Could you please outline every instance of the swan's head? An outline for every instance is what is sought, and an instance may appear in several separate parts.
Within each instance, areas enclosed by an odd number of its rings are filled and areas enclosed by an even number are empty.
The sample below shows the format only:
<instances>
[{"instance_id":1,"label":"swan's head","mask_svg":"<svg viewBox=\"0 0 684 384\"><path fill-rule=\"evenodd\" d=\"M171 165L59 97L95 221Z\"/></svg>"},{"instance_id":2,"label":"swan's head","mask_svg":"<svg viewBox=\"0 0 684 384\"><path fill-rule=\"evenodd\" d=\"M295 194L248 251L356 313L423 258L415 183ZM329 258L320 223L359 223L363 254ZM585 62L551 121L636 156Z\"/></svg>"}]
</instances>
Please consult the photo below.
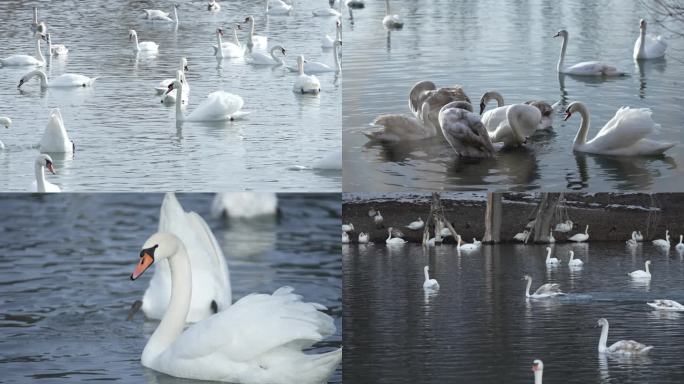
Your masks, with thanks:
<instances>
[{"instance_id":1,"label":"swan's head","mask_svg":"<svg viewBox=\"0 0 684 384\"><path fill-rule=\"evenodd\" d=\"M177 253L180 241L175 235L168 233L163 233L159 232L152 235L144 244L139 255L139 261L134 271L130 276L131 280L135 280L141 276L148 268L156 262L168 258L176 253Z\"/></svg>"},{"instance_id":2,"label":"swan's head","mask_svg":"<svg viewBox=\"0 0 684 384\"><path fill-rule=\"evenodd\" d=\"M233 28L235 30L242 30L242 29L240 24L235 24Z\"/></svg>"},{"instance_id":3,"label":"swan's head","mask_svg":"<svg viewBox=\"0 0 684 384\"><path fill-rule=\"evenodd\" d=\"M645 263L645 265L650 265L651 263L650 259L649 261L648 259Z\"/></svg>"},{"instance_id":4,"label":"swan's head","mask_svg":"<svg viewBox=\"0 0 684 384\"><path fill-rule=\"evenodd\" d=\"M555 38L556 37L561 37L566 38L568 37L568 33L567 30L566 30L562 29L564 30L559 30L556 35L552 36Z\"/></svg>"},{"instance_id":5,"label":"swan's head","mask_svg":"<svg viewBox=\"0 0 684 384\"><path fill-rule=\"evenodd\" d=\"M568 252L570 253L569 254L570 258L573 258L574 256L574 252L572 250Z\"/></svg>"},{"instance_id":6,"label":"swan's head","mask_svg":"<svg viewBox=\"0 0 684 384\"><path fill-rule=\"evenodd\" d=\"M546 247L546 251L549 252L551 252L551 247Z\"/></svg>"},{"instance_id":7,"label":"swan's head","mask_svg":"<svg viewBox=\"0 0 684 384\"><path fill-rule=\"evenodd\" d=\"M647 25L647 23L644 19L640 19L640 29L645 30Z\"/></svg>"},{"instance_id":8,"label":"swan's head","mask_svg":"<svg viewBox=\"0 0 684 384\"><path fill-rule=\"evenodd\" d=\"M427 272L429 271L429 266L425 265L427 266L424 266L424 271Z\"/></svg>"},{"instance_id":9,"label":"swan's head","mask_svg":"<svg viewBox=\"0 0 684 384\"><path fill-rule=\"evenodd\" d=\"M303 55L300 55L297 57L297 61L298 65L302 65L307 62L306 61Z\"/></svg>"},{"instance_id":10,"label":"swan's head","mask_svg":"<svg viewBox=\"0 0 684 384\"><path fill-rule=\"evenodd\" d=\"M482 115L486 106L488 102L492 100L497 100L498 105L503 105L503 98L500 93L499 93L495 91L489 91L484 93L480 100L480 113L478 114ZM472 109L471 107L471 111L472 113Z\"/></svg>"},{"instance_id":11,"label":"swan's head","mask_svg":"<svg viewBox=\"0 0 684 384\"><path fill-rule=\"evenodd\" d=\"M0 117L0 125L6 126L4 127L8 129L10 128L12 124L12 120L8 117Z\"/></svg>"},{"instance_id":12,"label":"swan's head","mask_svg":"<svg viewBox=\"0 0 684 384\"><path fill-rule=\"evenodd\" d=\"M528 281L532 279L530 275L526 274L525 274L523 278L523 280L524 280Z\"/></svg>"},{"instance_id":13,"label":"swan's head","mask_svg":"<svg viewBox=\"0 0 684 384\"><path fill-rule=\"evenodd\" d=\"M254 20L252 16L247 16L244 21L244 23L254 23Z\"/></svg>"},{"instance_id":14,"label":"swan's head","mask_svg":"<svg viewBox=\"0 0 684 384\"><path fill-rule=\"evenodd\" d=\"M335 40L334 45L334 46L338 48L342 47L343 44L341 40Z\"/></svg>"},{"instance_id":15,"label":"swan's head","mask_svg":"<svg viewBox=\"0 0 684 384\"><path fill-rule=\"evenodd\" d=\"M216 33L218 35L219 35L223 36L224 34L223 29L221 28L217 28Z\"/></svg>"},{"instance_id":16,"label":"swan's head","mask_svg":"<svg viewBox=\"0 0 684 384\"><path fill-rule=\"evenodd\" d=\"M45 154L41 154L35 159L35 164L38 166L47 168L49 172L53 173L51 174L56 174L56 170L54 167L52 159L49 155Z\"/></svg>"},{"instance_id":17,"label":"swan's head","mask_svg":"<svg viewBox=\"0 0 684 384\"><path fill-rule=\"evenodd\" d=\"M599 318L597 322L597 326L602 327L609 325L607 319L603 318Z\"/></svg>"},{"instance_id":18,"label":"swan's head","mask_svg":"<svg viewBox=\"0 0 684 384\"><path fill-rule=\"evenodd\" d=\"M186 57L182 57L181 60L181 66L185 72L189 71L188 62Z\"/></svg>"},{"instance_id":19,"label":"swan's head","mask_svg":"<svg viewBox=\"0 0 684 384\"><path fill-rule=\"evenodd\" d=\"M128 31L129 37L129 41L132 41L133 37L136 37L137 39L137 33L136 31L131 29L131 30Z\"/></svg>"},{"instance_id":20,"label":"swan's head","mask_svg":"<svg viewBox=\"0 0 684 384\"><path fill-rule=\"evenodd\" d=\"M36 27L36 32L40 33L41 34L45 33L47 30L46 24L45 23L41 21Z\"/></svg>"},{"instance_id":21,"label":"swan's head","mask_svg":"<svg viewBox=\"0 0 684 384\"><path fill-rule=\"evenodd\" d=\"M172 82L169 84L168 89L166 93L167 94L174 90L174 89L179 88L181 84L183 81L183 72L177 69L176 74L176 79Z\"/></svg>"},{"instance_id":22,"label":"swan's head","mask_svg":"<svg viewBox=\"0 0 684 384\"><path fill-rule=\"evenodd\" d=\"M272 51L279 51L284 55L286 55L286 49L281 46L277 45L272 48Z\"/></svg>"},{"instance_id":23,"label":"swan's head","mask_svg":"<svg viewBox=\"0 0 684 384\"><path fill-rule=\"evenodd\" d=\"M388 230L388 234L390 234L391 236L393 229L393 227L389 227Z\"/></svg>"},{"instance_id":24,"label":"swan's head","mask_svg":"<svg viewBox=\"0 0 684 384\"><path fill-rule=\"evenodd\" d=\"M566 121L570 118L573 113L578 111L584 108L584 105L580 102L575 101L577 102L572 102L566 109L564 113L565 113L564 119L562 120Z\"/></svg>"},{"instance_id":25,"label":"swan's head","mask_svg":"<svg viewBox=\"0 0 684 384\"><path fill-rule=\"evenodd\" d=\"M533 362L532 371L536 372L540 371L539 372L543 371L543 362L540 360L539 359L535 359Z\"/></svg>"},{"instance_id":26,"label":"swan's head","mask_svg":"<svg viewBox=\"0 0 684 384\"><path fill-rule=\"evenodd\" d=\"M543 101L539 100L532 100L524 103L533 106L539 109L541 113L542 117L542 122L540 126L540 130L541 129L551 128L553 121L553 115L554 111L553 106Z\"/></svg>"}]
</instances>

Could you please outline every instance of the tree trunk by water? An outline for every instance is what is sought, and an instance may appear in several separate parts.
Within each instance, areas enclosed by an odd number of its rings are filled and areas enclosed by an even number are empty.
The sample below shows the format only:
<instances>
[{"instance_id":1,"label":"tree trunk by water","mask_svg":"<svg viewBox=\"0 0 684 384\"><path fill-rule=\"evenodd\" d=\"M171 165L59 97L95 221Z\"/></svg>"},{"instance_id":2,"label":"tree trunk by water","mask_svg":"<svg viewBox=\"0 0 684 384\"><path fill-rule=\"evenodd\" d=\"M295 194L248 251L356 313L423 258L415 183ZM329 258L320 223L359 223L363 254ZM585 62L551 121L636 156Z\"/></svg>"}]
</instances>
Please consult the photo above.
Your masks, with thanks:
<instances>
[{"instance_id":1,"label":"tree trunk by water","mask_svg":"<svg viewBox=\"0 0 684 384\"><path fill-rule=\"evenodd\" d=\"M435 242L441 242L441 237L439 234L442 228L442 224L447 226L455 239L457 235L455 230L451 224L446 218L444 214L444 210L442 206L440 195L437 193L432 193L432 200L429 214L425 224L422 242L425 246L430 238L429 234L430 224L430 220L434 221L435 235Z\"/></svg>"},{"instance_id":2,"label":"tree trunk by water","mask_svg":"<svg viewBox=\"0 0 684 384\"><path fill-rule=\"evenodd\" d=\"M549 243L551 231L552 221L555 211L557 205L562 198L562 194L558 193L543 193L541 202L539 204L535 219L534 230L534 243Z\"/></svg>"},{"instance_id":3,"label":"tree trunk by water","mask_svg":"<svg viewBox=\"0 0 684 384\"><path fill-rule=\"evenodd\" d=\"M500 236L502 209L502 193L493 193L489 192L487 196L487 203L485 215L485 233L483 237L483 243L498 243L500 240Z\"/></svg>"}]
</instances>

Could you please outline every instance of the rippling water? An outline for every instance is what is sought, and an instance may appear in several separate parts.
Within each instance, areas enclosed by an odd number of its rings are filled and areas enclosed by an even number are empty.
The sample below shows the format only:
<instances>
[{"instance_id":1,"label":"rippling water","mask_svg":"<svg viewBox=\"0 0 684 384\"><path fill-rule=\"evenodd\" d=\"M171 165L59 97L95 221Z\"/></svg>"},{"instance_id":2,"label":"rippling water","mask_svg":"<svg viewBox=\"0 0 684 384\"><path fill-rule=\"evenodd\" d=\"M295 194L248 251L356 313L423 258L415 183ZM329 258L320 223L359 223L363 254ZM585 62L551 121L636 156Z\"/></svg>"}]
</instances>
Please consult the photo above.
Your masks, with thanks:
<instances>
[{"instance_id":1,"label":"rippling water","mask_svg":"<svg viewBox=\"0 0 684 384\"><path fill-rule=\"evenodd\" d=\"M485 246L481 252L457 255L452 245L433 248L426 256L418 245L389 249L383 244L361 247L354 245L343 247L344 284L343 295L345 353L343 366L345 379L355 383L467 382L472 383L529 383L534 380L530 369L533 359L543 359L545 383L679 383L684 365L681 359L684 348L679 342L684 315L677 313L661 314L645 304L647 300L661 298L684 301L684 264L681 253L664 253L646 243L631 253L622 244L600 243L578 245L556 245L554 252L564 263L550 272L546 267L544 246L518 245ZM625 338L656 346L646 358L630 360L598 357L597 347L600 331L595 325L602 316L610 321L609 344ZM524 296L525 282L520 279L527 273L533 277L533 289L546 282L558 283L568 295L562 298L526 301ZM645 259L651 259L653 279L649 285L633 284L625 273L643 268ZM426 297L422 288L423 266L428 265L441 287L438 294ZM570 272L567 263L570 248L586 263L580 271Z\"/></svg>"},{"instance_id":2,"label":"rippling water","mask_svg":"<svg viewBox=\"0 0 684 384\"><path fill-rule=\"evenodd\" d=\"M0 129L0 138L8 149L0 152L0 182L6 191L26 191L34 179L33 162L39 152L35 148L41 137L51 108L60 108L68 131L76 146L75 158L55 158L59 174L47 178L67 191L167 191L255 190L340 191L340 171L292 171L290 167L311 165L331 152L341 150L341 82L332 74L321 74L322 94L318 97L301 97L291 91L296 76L283 68L255 68L240 59L225 59L220 68L212 54L216 28L221 25L228 30L250 14L255 16L257 34L268 35L270 44L282 44L287 50L287 65L294 65L296 56L302 54L314 60L332 64L332 52L320 48L321 32L328 21L312 17L311 10L325 6L320 1L300 0L291 16L265 16L265 1L223 1L220 13L212 14L206 10L206 2L181 2L178 30L167 24L145 22L141 17L144 8L171 10L173 1L33 1L4 0L0 4L3 22L0 26L0 58L18 53L33 54L35 47L29 28L32 16L31 4L39 5L39 19L46 21L54 43L65 43L70 51L65 59L53 59L47 69L50 78L67 72L99 77L92 89L52 90L42 93L36 78L17 91L17 83L29 68L0 68L0 116L10 116L15 124L10 130ZM181 56L187 56L189 63L188 81L191 86L189 111L194 110L210 91L223 90L240 95L245 101L244 109L252 112L245 120L217 124L187 123L176 126L174 106L163 106L153 89L160 80L174 76ZM158 56L152 59L135 56L126 31L136 29L141 41L156 41L160 46Z\"/></svg>"},{"instance_id":3,"label":"rippling water","mask_svg":"<svg viewBox=\"0 0 684 384\"><path fill-rule=\"evenodd\" d=\"M6 195L0 198L0 212L4 213L0 226L0 364L1 381L22 382L32 379L48 379L66 381L116 380L126 382L188 382L157 373L141 366L140 357L147 339L157 325L156 321L145 321L141 313L132 321L125 321L131 303L141 298L151 274L142 276L140 281L132 282L129 278L142 243L156 230L162 194L63 194L59 195ZM186 210L195 210L207 220L228 261L234 301L251 292L271 292L281 286L290 285L307 300L321 303L329 308L338 328L335 336L319 344L320 348L341 347L341 260L339 252L340 195L280 195L280 218L245 222L208 218L212 195L179 195L179 200ZM341 366L330 381L341 383Z\"/></svg>"},{"instance_id":4,"label":"rippling water","mask_svg":"<svg viewBox=\"0 0 684 384\"><path fill-rule=\"evenodd\" d=\"M632 49L639 32L638 23L642 17L652 20L638 1L580 2L561 2L528 0L505 4L499 1L456 2L449 0L392 0L393 11L402 15L406 22L403 30L387 33L380 22L385 12L383 2L374 2L354 14L355 24L345 35L345 77L343 85L343 106L344 189L352 191L436 190L444 189L585 190L593 191L634 190L677 191L684 161L681 126L684 116L681 79L684 74L684 39L651 23L648 31L663 33L669 45L665 60L652 60L639 67L632 59ZM563 108L554 116L554 133L534 137L525 149L499 153L495 159L474 164L459 162L450 147L439 140L389 147L366 145L367 139L360 133L380 114L410 113L407 107L408 91L419 80L432 80L439 86L461 84L474 102L487 90L499 90L507 104L542 98L551 104L561 99ZM586 103L593 117L589 139L624 105L653 108L653 120L663 126L653 139L680 143L664 158L614 158L572 153L572 142L580 124L578 116L562 123L562 112L572 100ZM601 59L629 72L629 77L611 80L558 78L556 68L561 42L551 37L562 27L571 33L565 63ZM681 24L668 26L681 32Z\"/></svg>"}]
</instances>

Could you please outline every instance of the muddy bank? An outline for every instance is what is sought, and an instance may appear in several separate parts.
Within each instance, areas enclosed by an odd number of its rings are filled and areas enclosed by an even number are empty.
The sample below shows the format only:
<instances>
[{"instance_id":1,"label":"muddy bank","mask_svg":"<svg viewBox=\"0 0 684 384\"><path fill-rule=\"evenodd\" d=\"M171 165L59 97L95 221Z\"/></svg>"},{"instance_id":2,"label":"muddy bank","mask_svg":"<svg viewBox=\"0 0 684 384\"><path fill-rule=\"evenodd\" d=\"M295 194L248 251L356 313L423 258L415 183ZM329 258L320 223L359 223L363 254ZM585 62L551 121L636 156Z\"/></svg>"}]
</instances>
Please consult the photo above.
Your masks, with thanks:
<instances>
[{"instance_id":1,"label":"muddy bank","mask_svg":"<svg viewBox=\"0 0 684 384\"><path fill-rule=\"evenodd\" d=\"M554 232L555 241L561 242L576 233L584 231L585 225L589 225L590 241L626 241L633 230L640 230L646 240L664 238L665 229L669 229L673 245L679 241L679 234L684 232L684 194L606 194L565 194L565 203L556 208L556 223L566 216L575 223L573 229L566 233ZM373 242L382 242L387 236L387 227L401 228L405 240L418 243L422 241L422 230L416 231L410 230L405 226L419 217L426 221L430 208L430 194L384 195L343 194L343 223L354 223L355 230L350 236L355 243L359 232L369 233ZM484 233L484 218L486 205L484 195L472 194L442 193L441 197L446 216L459 234L470 243L473 237L481 239ZM540 194L528 194L512 193L503 195L501 242L513 242L513 236L524 229L525 225L534 217L535 208L540 199ZM380 211L384 219L384 227L377 228L367 212L372 208ZM455 242L450 237L446 242Z\"/></svg>"}]
</instances>

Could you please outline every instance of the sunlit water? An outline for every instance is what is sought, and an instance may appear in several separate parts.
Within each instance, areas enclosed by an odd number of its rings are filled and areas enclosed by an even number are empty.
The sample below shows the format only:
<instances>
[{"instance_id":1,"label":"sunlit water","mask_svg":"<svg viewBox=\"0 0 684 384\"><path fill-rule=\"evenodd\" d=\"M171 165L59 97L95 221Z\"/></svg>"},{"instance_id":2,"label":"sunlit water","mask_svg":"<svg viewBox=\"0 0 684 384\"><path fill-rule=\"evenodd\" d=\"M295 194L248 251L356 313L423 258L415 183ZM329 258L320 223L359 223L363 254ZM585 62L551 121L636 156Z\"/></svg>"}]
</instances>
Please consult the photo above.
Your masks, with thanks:
<instances>
[{"instance_id":1,"label":"sunlit water","mask_svg":"<svg viewBox=\"0 0 684 384\"><path fill-rule=\"evenodd\" d=\"M222 25L226 30L224 41L232 40L231 26L252 14L256 20L256 34L269 36L269 45L281 44L287 49L287 65L295 65L296 56L302 54L311 59L333 64L332 51L321 49L322 30L328 31L329 19L314 18L310 11L325 5L313 0L298 1L292 16L265 16L265 1L224 1L220 12L214 15L206 10L206 2L180 2L178 30L170 24L148 22L142 19L142 9L171 10L173 1L90 1L85 4L72 1L23 1L10 0L0 2L0 58L16 54L34 54L35 47L29 27L32 16L31 4L39 5L39 19L46 21L54 43L65 43L70 51L65 59L54 58L46 68L51 78L67 72L99 77L93 88L41 91L36 78L18 90L16 85L29 68L0 68L0 116L10 116L15 124L10 130L0 129L0 138L7 148L0 152L0 183L5 191L27 191L34 179L34 160L38 154L37 145L47 124L50 108L60 108L67 129L76 146L75 158L54 157L58 175L47 178L67 191L167 191L259 190L340 191L340 171L290 170L297 166L309 166L332 152L341 150L341 81L333 74L319 74L323 93L318 97L297 95L291 91L296 75L281 67L254 68L242 59L225 59L220 67L212 55L216 28ZM174 106L163 106L154 90L160 80L174 76L183 55L189 60L190 103L186 111L193 111L210 92L222 90L240 95L244 100L244 110L252 112L244 120L224 123L185 123L177 127ZM126 33L135 28L141 41L156 41L160 46L157 57L135 56Z\"/></svg>"},{"instance_id":2,"label":"sunlit water","mask_svg":"<svg viewBox=\"0 0 684 384\"><path fill-rule=\"evenodd\" d=\"M545 383L679 383L684 366L681 357L684 352L684 345L680 342L684 313L660 313L645 304L648 300L662 298L684 301L684 263L681 255L673 250L666 254L646 244L631 253L622 244L601 243L577 246L556 244L554 254L563 260L558 269L546 270L544 246L485 246L481 252L458 255L453 246L436 247L426 256L418 245L389 249L383 244L361 247L354 245L343 247L344 370L345 381L357 383L531 383L533 379L531 368L533 359L543 359ZM601 329L594 327L601 316L610 321L609 344L625 338L656 346L646 358L634 359L603 358L596 352ZM526 300L524 274L533 276L532 290L547 282L558 283L568 295L558 299ZM626 272L643 269L646 258L652 260L652 280L650 284L632 283ZM431 277L437 279L441 287L436 295L426 296L422 287L424 265L431 265ZM583 269L571 272L567 263L570 248L585 262Z\"/></svg>"},{"instance_id":3,"label":"sunlit water","mask_svg":"<svg viewBox=\"0 0 684 384\"><path fill-rule=\"evenodd\" d=\"M444 189L583 190L595 191L630 190L674 191L678 188L684 162L681 127L684 116L681 79L684 74L684 38L651 23L648 31L663 34L669 45L665 60L649 61L640 67L632 60L632 50L639 31L639 18L652 19L639 1L579 2L555 2L532 0L509 3L490 0L473 2L393 0L393 12L401 14L405 22L403 30L387 33L383 28L384 2L372 2L354 14L355 24L345 35L345 76L343 86L344 189L351 191L436 190ZM533 137L524 149L502 152L494 159L473 164L459 161L450 147L442 139L397 146L366 145L368 139L360 133L380 114L410 114L407 104L408 94L414 83L430 79L439 86L461 84L476 105L484 91L499 90L507 104L542 98L551 104L561 99L562 106L555 116L553 133ZM654 121L663 126L653 139L680 143L663 158L620 158L573 154L572 143L580 124L578 115L562 123L562 112L571 101L583 101L588 107L592 117L591 139L622 105L652 108ZM563 27L571 33L565 64L591 60L606 61L629 73L629 77L607 80L595 79L557 78L556 67L562 41L551 37ZM670 28L681 31L681 24L669 24Z\"/></svg>"},{"instance_id":4,"label":"sunlit water","mask_svg":"<svg viewBox=\"0 0 684 384\"><path fill-rule=\"evenodd\" d=\"M142 297L152 274L146 274L133 283L129 277L137 261L140 247L148 236L156 231L162 194L122 194L78 195L5 195L0 200L0 212L4 213L0 227L0 380L8 382L25 382L34 379L52 379L44 382L67 382L101 380L116 380L126 382L188 382L157 373L141 366L140 357L146 341L157 325L157 321L145 321L141 312L131 322L125 319L131 304ZM318 302L328 307L337 327L336 335L316 345L318 352L341 346L341 263L339 243L340 206L339 195L319 196L280 196L280 218L251 221L229 221L208 218L212 195L179 195L179 200L186 210L193 210L206 218L228 261L234 301L252 292L272 292L283 285L290 285L308 301ZM330 381L341 383L341 366Z\"/></svg>"}]
</instances>

